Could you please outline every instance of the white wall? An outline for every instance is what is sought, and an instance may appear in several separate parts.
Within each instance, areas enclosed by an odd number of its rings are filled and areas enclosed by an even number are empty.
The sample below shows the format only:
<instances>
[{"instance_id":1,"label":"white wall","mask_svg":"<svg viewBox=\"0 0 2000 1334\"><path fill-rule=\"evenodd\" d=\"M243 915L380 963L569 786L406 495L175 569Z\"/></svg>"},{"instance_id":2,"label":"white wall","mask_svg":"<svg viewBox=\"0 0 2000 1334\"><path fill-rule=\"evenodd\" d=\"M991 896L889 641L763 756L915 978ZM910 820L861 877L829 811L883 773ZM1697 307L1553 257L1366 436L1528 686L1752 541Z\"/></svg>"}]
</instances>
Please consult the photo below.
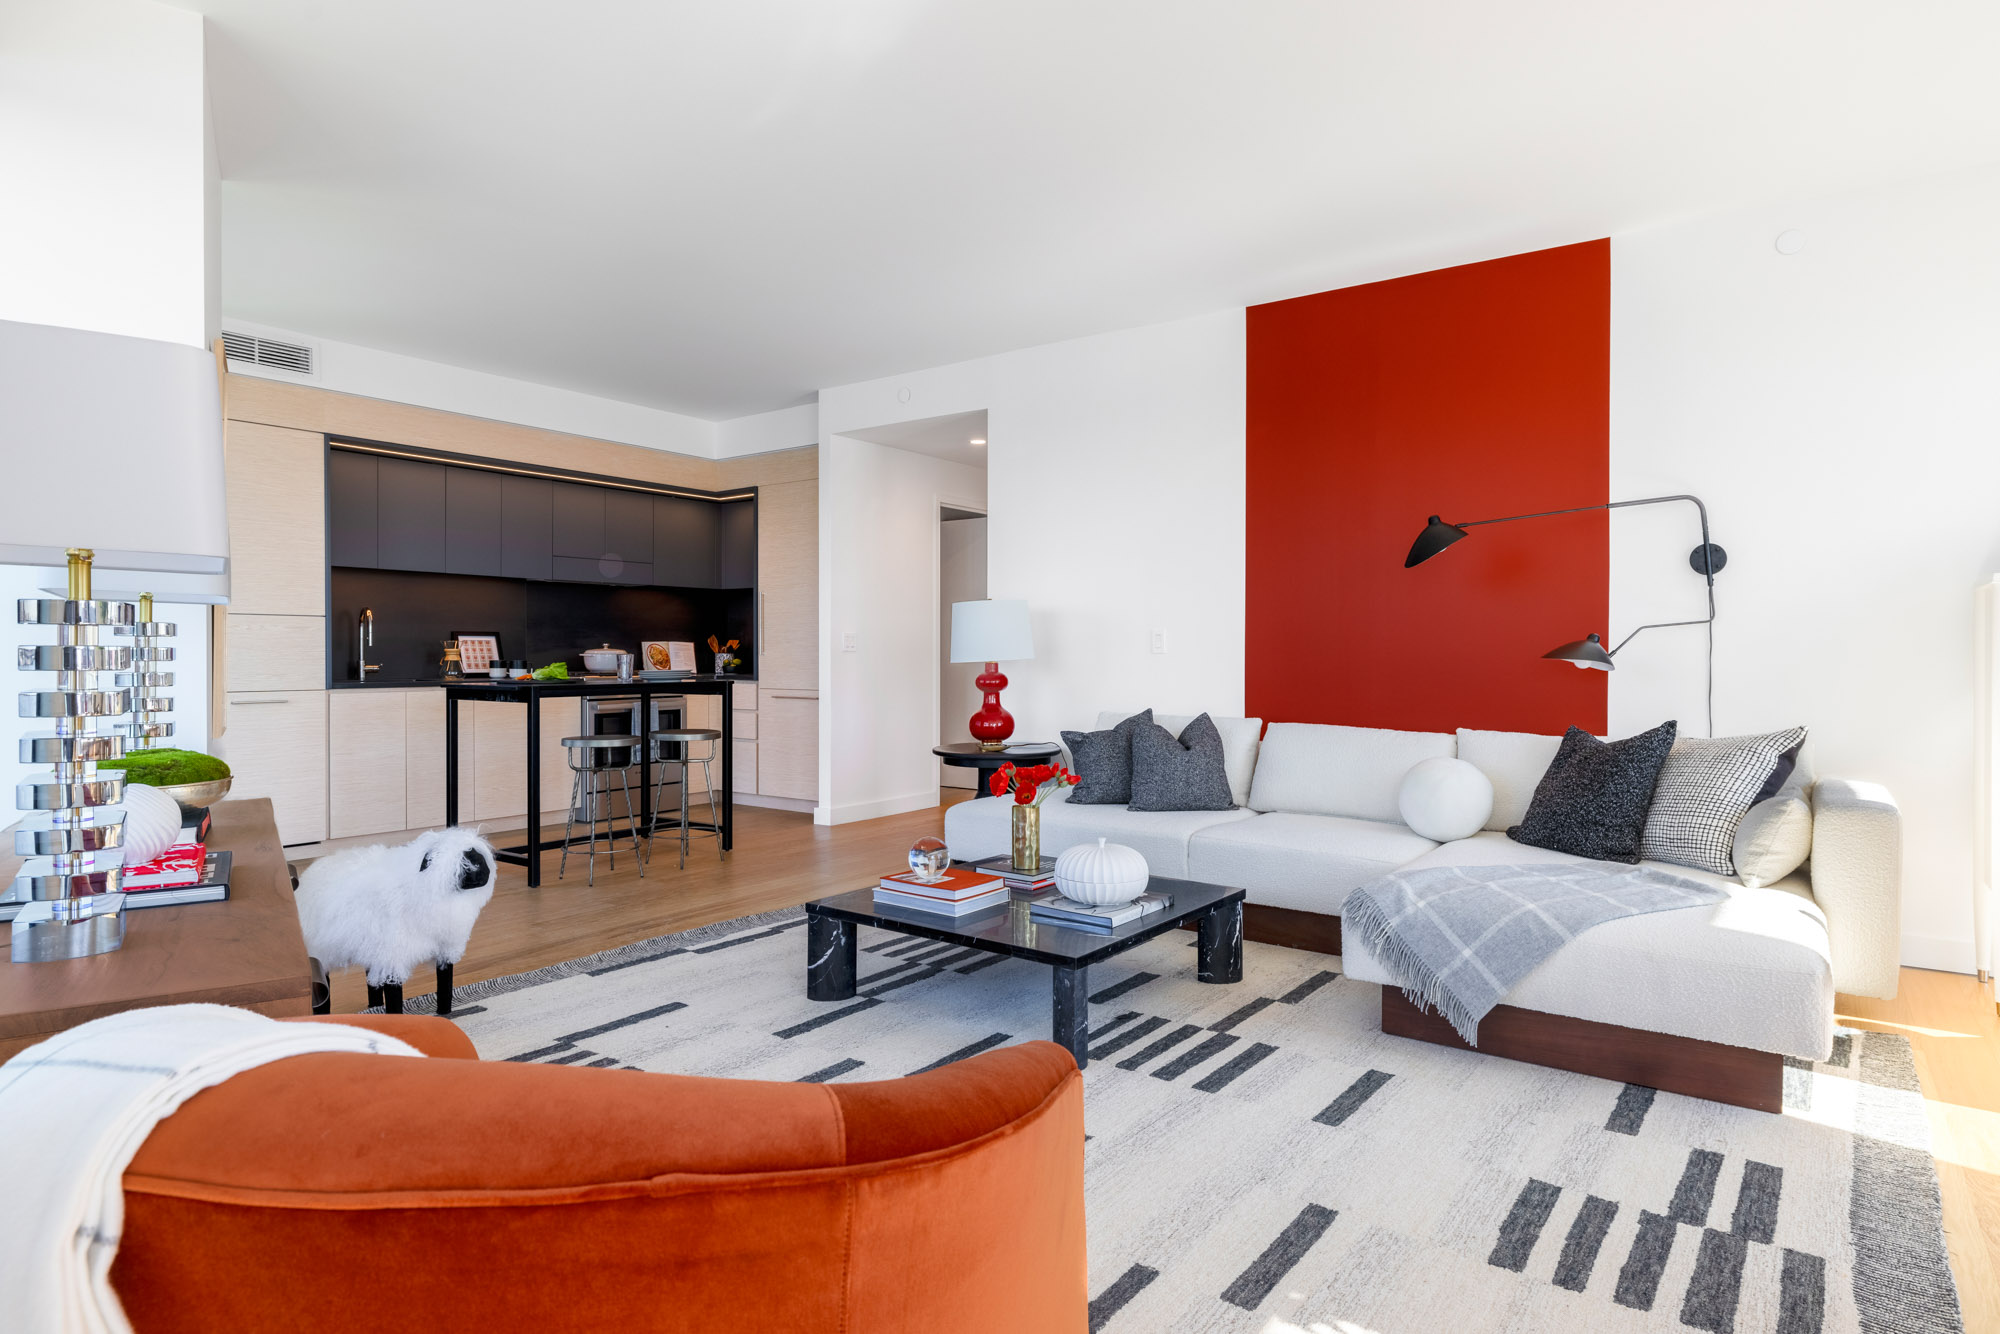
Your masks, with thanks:
<instances>
[{"instance_id":1,"label":"white wall","mask_svg":"<svg viewBox=\"0 0 2000 1334\"><path fill-rule=\"evenodd\" d=\"M0 210L0 318L141 337L205 348L210 342L213 292L218 281L211 143L206 117L203 22L199 15L146 0L13 0L0 10ZM178 623L173 745L206 747L209 664L206 607L160 603L155 617ZM13 822L12 787L31 771L18 762L18 737L49 724L16 716L12 694L54 680L47 674L13 674L0 721L0 825ZM11 627L14 600L60 584L61 571L0 565L0 601ZM11 642L50 642L50 634L14 627ZM107 494L130 497L128 479L115 479Z\"/></svg>"},{"instance_id":2,"label":"white wall","mask_svg":"<svg viewBox=\"0 0 2000 1334\"><path fill-rule=\"evenodd\" d=\"M938 656L940 689L939 744L970 742L969 720L982 706L982 694L975 682L984 665L950 662L950 616L953 603L983 599L987 596L988 524L986 518L955 519L940 524L940 576L939 609L941 628ZM977 782L978 771L960 766L948 766L939 761L941 786L972 787Z\"/></svg>"},{"instance_id":3,"label":"white wall","mask_svg":"<svg viewBox=\"0 0 2000 1334\"><path fill-rule=\"evenodd\" d=\"M1240 716L1243 705L1245 312L1232 311L1077 340L821 391L819 420L827 434L986 408L988 414L989 596L1028 600L1038 657L1006 667L1011 684L1004 697L1021 739L1054 740L1061 729L1092 726L1099 709L1127 707ZM838 562L846 545L865 541L866 527L822 491L822 627L839 634ZM823 757L840 743L829 730L865 729L865 700L841 697L822 677ZM1152 631L1165 632L1167 653L1150 652Z\"/></svg>"},{"instance_id":4,"label":"white wall","mask_svg":"<svg viewBox=\"0 0 2000 1334\"><path fill-rule=\"evenodd\" d=\"M726 459L759 453L786 450L816 445L819 439L817 402L717 422L714 457Z\"/></svg>"},{"instance_id":5,"label":"white wall","mask_svg":"<svg viewBox=\"0 0 2000 1334\"><path fill-rule=\"evenodd\" d=\"M315 375L308 377L231 362L232 371L351 394L707 458L716 457L717 423L682 414L623 402L269 326L226 315L223 323L228 330L310 344L315 348Z\"/></svg>"},{"instance_id":6,"label":"white wall","mask_svg":"<svg viewBox=\"0 0 2000 1334\"><path fill-rule=\"evenodd\" d=\"M1808 724L1817 772L1885 782L1905 811L1904 961L1968 972L1972 967L1972 588L2000 566L2000 166L1826 199L1759 208L1613 238L1613 496L1691 491L1703 496L1731 564L1718 578L1716 725L1722 735ZM1613 520L1612 632L1701 612L1698 580L1685 564L1695 531L1691 509L1662 506ZM1611 679L1611 729L1622 735L1673 716L1700 730L1701 637L1698 630L1658 630L1633 641ZM1800 254L1778 254L1773 239L1789 228L1804 233Z\"/></svg>"},{"instance_id":7,"label":"white wall","mask_svg":"<svg viewBox=\"0 0 2000 1334\"><path fill-rule=\"evenodd\" d=\"M938 800L937 762L929 750L938 743L940 505L982 509L986 504L986 475L979 469L835 434L823 442L820 467L822 646L819 822L836 824L933 806Z\"/></svg>"},{"instance_id":8,"label":"white wall","mask_svg":"<svg viewBox=\"0 0 2000 1334\"><path fill-rule=\"evenodd\" d=\"M12 0L0 9L0 199L0 318L137 336L198 346L208 345L209 230L202 17L147 0Z\"/></svg>"}]
</instances>

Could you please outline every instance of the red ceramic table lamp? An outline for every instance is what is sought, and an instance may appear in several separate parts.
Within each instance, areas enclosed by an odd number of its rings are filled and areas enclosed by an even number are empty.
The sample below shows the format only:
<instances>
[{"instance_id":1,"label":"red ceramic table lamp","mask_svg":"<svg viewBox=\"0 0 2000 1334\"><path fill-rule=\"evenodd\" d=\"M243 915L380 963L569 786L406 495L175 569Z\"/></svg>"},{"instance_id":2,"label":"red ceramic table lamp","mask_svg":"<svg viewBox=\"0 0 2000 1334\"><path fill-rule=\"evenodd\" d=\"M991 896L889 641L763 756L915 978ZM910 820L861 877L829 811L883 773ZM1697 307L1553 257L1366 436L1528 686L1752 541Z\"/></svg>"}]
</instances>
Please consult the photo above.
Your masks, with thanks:
<instances>
[{"instance_id":1,"label":"red ceramic table lamp","mask_svg":"<svg viewBox=\"0 0 2000 1334\"><path fill-rule=\"evenodd\" d=\"M986 599L952 604L950 660L955 663L983 663L986 671L975 680L983 695L982 707L969 721L970 734L986 750L1002 750L1014 729L1014 718L1000 705L1000 693L1009 683L997 668L1001 661L1030 660L1034 655L1027 602L1013 599Z\"/></svg>"}]
</instances>

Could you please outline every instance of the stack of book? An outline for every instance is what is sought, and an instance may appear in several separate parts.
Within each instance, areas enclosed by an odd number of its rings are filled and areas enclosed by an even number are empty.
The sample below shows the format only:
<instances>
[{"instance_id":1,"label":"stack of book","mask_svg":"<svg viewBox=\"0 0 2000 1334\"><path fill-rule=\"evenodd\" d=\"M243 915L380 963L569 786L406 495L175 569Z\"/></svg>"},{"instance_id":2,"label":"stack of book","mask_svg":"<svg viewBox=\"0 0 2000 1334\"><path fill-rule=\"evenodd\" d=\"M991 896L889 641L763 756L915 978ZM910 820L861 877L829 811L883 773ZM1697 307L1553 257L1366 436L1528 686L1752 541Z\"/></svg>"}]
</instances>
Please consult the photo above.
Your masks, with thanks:
<instances>
[{"instance_id":1,"label":"stack of book","mask_svg":"<svg viewBox=\"0 0 2000 1334\"><path fill-rule=\"evenodd\" d=\"M1008 888L1003 879L974 870L952 868L938 881L925 881L910 873L882 876L874 895L876 902L959 918L1004 903L1008 897Z\"/></svg>"},{"instance_id":2,"label":"stack of book","mask_svg":"<svg viewBox=\"0 0 2000 1334\"><path fill-rule=\"evenodd\" d=\"M1055 893L1034 899L1030 908L1031 919L1053 925L1106 931L1160 911L1171 905L1171 896L1148 891L1129 903L1107 906L1088 905Z\"/></svg>"},{"instance_id":3,"label":"stack of book","mask_svg":"<svg viewBox=\"0 0 2000 1334\"><path fill-rule=\"evenodd\" d=\"M1044 861L1034 868L1024 870L1013 866L1010 854L1001 854L974 863L975 870L1001 879L1009 890L1030 893L1039 892L1053 887L1055 880L1055 862Z\"/></svg>"},{"instance_id":4,"label":"stack of book","mask_svg":"<svg viewBox=\"0 0 2000 1334\"><path fill-rule=\"evenodd\" d=\"M206 809L191 813L176 842L151 861L127 867L121 879L120 892L126 894L124 908L131 909L172 906L220 901L228 899L232 857L229 851L208 851L204 842L210 823ZM0 922L14 921L26 903L19 901L0 901ZM11 887L0 883L0 896L8 893Z\"/></svg>"}]
</instances>

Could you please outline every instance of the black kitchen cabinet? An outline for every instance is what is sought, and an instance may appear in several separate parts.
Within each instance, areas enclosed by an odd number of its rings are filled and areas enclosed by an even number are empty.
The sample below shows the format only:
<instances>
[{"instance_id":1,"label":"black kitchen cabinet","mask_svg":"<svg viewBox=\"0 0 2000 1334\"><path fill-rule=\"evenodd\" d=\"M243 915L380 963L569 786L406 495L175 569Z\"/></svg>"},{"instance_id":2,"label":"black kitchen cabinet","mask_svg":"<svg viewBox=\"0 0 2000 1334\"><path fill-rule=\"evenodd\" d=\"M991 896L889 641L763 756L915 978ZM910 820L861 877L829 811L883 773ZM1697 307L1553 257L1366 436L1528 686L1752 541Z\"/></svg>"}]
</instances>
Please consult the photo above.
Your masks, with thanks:
<instances>
[{"instance_id":1,"label":"black kitchen cabinet","mask_svg":"<svg viewBox=\"0 0 2000 1334\"><path fill-rule=\"evenodd\" d=\"M445 568L447 573L495 576L503 574L503 480L500 474L465 468L445 468Z\"/></svg>"},{"instance_id":2,"label":"black kitchen cabinet","mask_svg":"<svg viewBox=\"0 0 2000 1334\"><path fill-rule=\"evenodd\" d=\"M756 582L757 555L755 502L750 499L717 503L719 534L717 588L751 588Z\"/></svg>"},{"instance_id":3,"label":"black kitchen cabinet","mask_svg":"<svg viewBox=\"0 0 2000 1334\"><path fill-rule=\"evenodd\" d=\"M501 574L506 577L547 581L553 578L553 483L547 479L502 475L501 480Z\"/></svg>"},{"instance_id":4,"label":"black kitchen cabinet","mask_svg":"<svg viewBox=\"0 0 2000 1334\"><path fill-rule=\"evenodd\" d=\"M553 579L558 582L610 584L644 586L653 584L653 565L649 561L625 562L609 556L592 559L556 555L553 559Z\"/></svg>"},{"instance_id":5,"label":"black kitchen cabinet","mask_svg":"<svg viewBox=\"0 0 2000 1334\"><path fill-rule=\"evenodd\" d=\"M717 588L717 549L719 537L719 507L713 502L686 497L660 496L653 498L653 582L659 585L698 588Z\"/></svg>"},{"instance_id":6,"label":"black kitchen cabinet","mask_svg":"<svg viewBox=\"0 0 2000 1334\"><path fill-rule=\"evenodd\" d=\"M378 563L381 568L433 572L446 569L446 468L439 464L385 457L378 460Z\"/></svg>"},{"instance_id":7,"label":"black kitchen cabinet","mask_svg":"<svg viewBox=\"0 0 2000 1334\"><path fill-rule=\"evenodd\" d=\"M757 576L755 499L717 501L613 485L595 485L335 447L328 452L328 562L333 566L558 582L697 589L753 589Z\"/></svg>"},{"instance_id":8,"label":"black kitchen cabinet","mask_svg":"<svg viewBox=\"0 0 2000 1334\"><path fill-rule=\"evenodd\" d=\"M651 493L607 488L604 492L604 546L599 556L629 565L644 564L650 568L654 558L653 497Z\"/></svg>"},{"instance_id":9,"label":"black kitchen cabinet","mask_svg":"<svg viewBox=\"0 0 2000 1334\"><path fill-rule=\"evenodd\" d=\"M332 450L328 462L328 560L331 565L371 568L378 567L378 459L374 456Z\"/></svg>"},{"instance_id":10,"label":"black kitchen cabinet","mask_svg":"<svg viewBox=\"0 0 2000 1334\"><path fill-rule=\"evenodd\" d=\"M553 485L553 556L595 560L605 552L605 490L599 487L556 481Z\"/></svg>"}]
</instances>

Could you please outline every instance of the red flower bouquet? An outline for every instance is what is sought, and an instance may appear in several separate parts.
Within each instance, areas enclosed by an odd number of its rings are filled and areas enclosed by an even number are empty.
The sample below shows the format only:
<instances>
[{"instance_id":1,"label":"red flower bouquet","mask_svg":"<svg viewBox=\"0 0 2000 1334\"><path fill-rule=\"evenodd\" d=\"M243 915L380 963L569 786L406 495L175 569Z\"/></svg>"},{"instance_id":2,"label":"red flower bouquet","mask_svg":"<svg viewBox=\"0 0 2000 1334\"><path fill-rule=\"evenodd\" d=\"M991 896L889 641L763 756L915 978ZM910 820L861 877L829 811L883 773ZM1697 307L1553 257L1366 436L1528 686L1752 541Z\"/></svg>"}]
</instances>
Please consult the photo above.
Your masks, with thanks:
<instances>
[{"instance_id":1,"label":"red flower bouquet","mask_svg":"<svg viewBox=\"0 0 2000 1334\"><path fill-rule=\"evenodd\" d=\"M990 793L996 797L1012 792L1017 805L1038 807L1050 792L1078 784L1081 780L1061 763L1021 767L1007 761L989 777L988 784Z\"/></svg>"}]
</instances>

